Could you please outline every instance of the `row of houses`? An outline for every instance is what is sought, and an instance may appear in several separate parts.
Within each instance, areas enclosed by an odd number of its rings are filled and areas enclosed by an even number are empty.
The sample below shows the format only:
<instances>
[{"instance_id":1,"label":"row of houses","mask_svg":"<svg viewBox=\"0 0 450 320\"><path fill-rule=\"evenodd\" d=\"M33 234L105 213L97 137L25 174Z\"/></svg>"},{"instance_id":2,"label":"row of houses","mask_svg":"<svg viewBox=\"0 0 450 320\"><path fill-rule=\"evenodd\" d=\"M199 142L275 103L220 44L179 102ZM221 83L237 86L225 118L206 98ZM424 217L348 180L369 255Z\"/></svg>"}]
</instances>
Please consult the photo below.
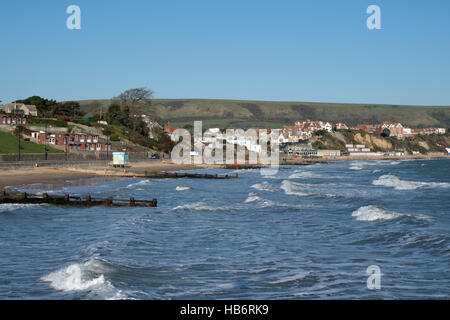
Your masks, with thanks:
<instances>
[{"instance_id":1,"label":"row of houses","mask_svg":"<svg viewBox=\"0 0 450 320\"><path fill-rule=\"evenodd\" d=\"M356 126L349 126L342 122L334 124L329 122L320 121L300 120L301 121L296 121L294 126L285 126L282 131L280 138L280 143L291 143L310 139L315 131L323 130L329 132L341 130L346 130L350 129L355 130L361 130L369 133L380 134L387 128L390 132L390 136L401 139L415 136L417 135L446 134L446 128L417 128L415 129L404 126L400 123L387 121L380 124L360 124Z\"/></svg>"},{"instance_id":2,"label":"row of houses","mask_svg":"<svg viewBox=\"0 0 450 320\"><path fill-rule=\"evenodd\" d=\"M345 130L350 128L344 123L333 124L329 122L320 121L304 120L296 121L294 126L285 126L282 131L280 135L280 143L294 143L302 140L306 140L310 139L315 131L323 130L328 132L332 132L334 130Z\"/></svg>"},{"instance_id":3,"label":"row of houses","mask_svg":"<svg viewBox=\"0 0 450 320\"><path fill-rule=\"evenodd\" d=\"M38 132L33 132L31 136L34 141L40 144L46 144L51 145L57 148L62 149L68 152L87 151L108 151L109 144L100 141L98 135L82 134L54 133L48 133L42 131Z\"/></svg>"},{"instance_id":4,"label":"row of houses","mask_svg":"<svg viewBox=\"0 0 450 320\"><path fill-rule=\"evenodd\" d=\"M0 114L0 125L14 125L18 124L25 125L27 122L27 120L25 116L21 115L14 115Z\"/></svg>"},{"instance_id":5,"label":"row of houses","mask_svg":"<svg viewBox=\"0 0 450 320\"><path fill-rule=\"evenodd\" d=\"M387 121L380 124L373 125L371 124L361 124L350 128L357 130L362 130L369 133L380 134L387 128L390 132L390 136L399 138L400 139L412 137L416 135L446 134L446 128L413 128L407 127L397 122L391 122Z\"/></svg>"}]
</instances>

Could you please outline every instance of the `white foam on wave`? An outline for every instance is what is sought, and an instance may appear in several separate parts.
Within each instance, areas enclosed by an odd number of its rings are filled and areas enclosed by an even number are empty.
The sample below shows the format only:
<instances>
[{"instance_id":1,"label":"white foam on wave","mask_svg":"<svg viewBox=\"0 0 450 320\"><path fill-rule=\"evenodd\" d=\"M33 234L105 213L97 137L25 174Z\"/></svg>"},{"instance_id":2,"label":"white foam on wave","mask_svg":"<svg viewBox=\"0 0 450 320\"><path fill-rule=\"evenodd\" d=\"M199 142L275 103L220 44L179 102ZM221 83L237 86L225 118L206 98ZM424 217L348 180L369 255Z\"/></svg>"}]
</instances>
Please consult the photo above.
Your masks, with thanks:
<instances>
[{"instance_id":1,"label":"white foam on wave","mask_svg":"<svg viewBox=\"0 0 450 320\"><path fill-rule=\"evenodd\" d=\"M299 281L305 279L310 273L308 272L304 272L306 273L300 273L295 275L289 276L273 281L269 282L271 284L282 284Z\"/></svg>"},{"instance_id":2,"label":"white foam on wave","mask_svg":"<svg viewBox=\"0 0 450 320\"><path fill-rule=\"evenodd\" d=\"M354 163L348 168L351 170L362 170L364 167L364 165L359 163Z\"/></svg>"},{"instance_id":3,"label":"white foam on wave","mask_svg":"<svg viewBox=\"0 0 450 320\"><path fill-rule=\"evenodd\" d=\"M425 182L415 181L409 181L403 180L394 175L383 175L377 179L372 182L373 185L392 187L397 190L413 190L421 188L450 188L450 183Z\"/></svg>"},{"instance_id":4,"label":"white foam on wave","mask_svg":"<svg viewBox=\"0 0 450 320\"><path fill-rule=\"evenodd\" d=\"M267 207L274 206L274 202L273 202L270 200L264 199L260 197L254 193L250 192L245 202L246 203L255 203L259 204L261 208Z\"/></svg>"},{"instance_id":5,"label":"white foam on wave","mask_svg":"<svg viewBox=\"0 0 450 320\"><path fill-rule=\"evenodd\" d=\"M261 198L254 193L249 193L249 194L246 200L245 199L245 203L249 203L257 201L261 201L263 199Z\"/></svg>"},{"instance_id":6,"label":"white foam on wave","mask_svg":"<svg viewBox=\"0 0 450 320\"><path fill-rule=\"evenodd\" d=\"M274 192L278 189L277 188L269 183L270 182L265 181L264 182L257 184L252 185L251 188L261 191Z\"/></svg>"},{"instance_id":7,"label":"white foam on wave","mask_svg":"<svg viewBox=\"0 0 450 320\"><path fill-rule=\"evenodd\" d=\"M176 189L176 191L185 191L191 189L190 187L177 186Z\"/></svg>"},{"instance_id":8,"label":"white foam on wave","mask_svg":"<svg viewBox=\"0 0 450 320\"><path fill-rule=\"evenodd\" d=\"M175 211L208 211L212 212L217 211L232 210L236 209L236 208L225 206L212 206L208 205L203 202L194 202L196 203L187 204L178 206L172 209Z\"/></svg>"},{"instance_id":9,"label":"white foam on wave","mask_svg":"<svg viewBox=\"0 0 450 320\"><path fill-rule=\"evenodd\" d=\"M382 172L382 170L378 169L374 170L373 170L372 174L373 172L374 174Z\"/></svg>"},{"instance_id":10,"label":"white foam on wave","mask_svg":"<svg viewBox=\"0 0 450 320\"><path fill-rule=\"evenodd\" d=\"M289 176L289 179L305 179L318 178L322 178L322 175L313 172L307 171L296 170L293 174Z\"/></svg>"},{"instance_id":11,"label":"white foam on wave","mask_svg":"<svg viewBox=\"0 0 450 320\"><path fill-rule=\"evenodd\" d=\"M0 213L13 212L22 209L36 207L45 206L45 204L0 204Z\"/></svg>"},{"instance_id":12,"label":"white foam on wave","mask_svg":"<svg viewBox=\"0 0 450 320\"><path fill-rule=\"evenodd\" d=\"M129 189L141 186L145 186L151 184L151 180L150 179L146 179L135 183L132 183L126 186L125 188Z\"/></svg>"},{"instance_id":13,"label":"white foam on wave","mask_svg":"<svg viewBox=\"0 0 450 320\"><path fill-rule=\"evenodd\" d=\"M305 196L309 196L309 194L304 192L302 192L302 185L298 183L292 182L288 180L283 180L281 187L282 190L284 190L285 194L290 195Z\"/></svg>"},{"instance_id":14,"label":"white foam on wave","mask_svg":"<svg viewBox=\"0 0 450 320\"><path fill-rule=\"evenodd\" d=\"M98 260L94 259L82 264L72 264L67 267L51 273L42 277L41 280L48 282L53 289L66 292L83 291L89 291L105 299L125 299L126 297L121 290L117 290L109 281L105 280L104 273L111 271L107 268L101 268Z\"/></svg>"},{"instance_id":15,"label":"white foam on wave","mask_svg":"<svg viewBox=\"0 0 450 320\"><path fill-rule=\"evenodd\" d=\"M390 220L395 219L402 217L413 217L417 219L424 220L432 220L432 217L420 214L418 215L414 215L392 211L379 207L371 205L361 207L357 210L352 213L352 216L356 218L356 220L361 221L369 222Z\"/></svg>"},{"instance_id":16,"label":"white foam on wave","mask_svg":"<svg viewBox=\"0 0 450 320\"><path fill-rule=\"evenodd\" d=\"M370 221L390 220L404 216L406 215L404 214L391 211L390 211L374 206L370 205L372 206L365 206L361 207L357 210L352 213L352 216L356 218L356 220L361 221L365 221L372 222Z\"/></svg>"}]
</instances>

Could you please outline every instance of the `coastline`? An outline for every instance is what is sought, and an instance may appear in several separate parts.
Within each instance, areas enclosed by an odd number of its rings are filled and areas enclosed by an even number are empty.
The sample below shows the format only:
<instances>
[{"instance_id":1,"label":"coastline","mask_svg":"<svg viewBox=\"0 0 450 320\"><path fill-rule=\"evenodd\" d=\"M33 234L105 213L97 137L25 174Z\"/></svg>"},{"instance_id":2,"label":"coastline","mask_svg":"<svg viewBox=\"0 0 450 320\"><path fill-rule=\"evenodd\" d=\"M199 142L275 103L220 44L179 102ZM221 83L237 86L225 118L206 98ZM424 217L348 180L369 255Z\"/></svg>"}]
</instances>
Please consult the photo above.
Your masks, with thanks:
<instances>
[{"instance_id":1,"label":"coastline","mask_svg":"<svg viewBox=\"0 0 450 320\"><path fill-rule=\"evenodd\" d=\"M132 167L127 169L116 169L103 166L69 167L38 167L18 169L17 167L10 169L6 168L2 168L2 175L0 179L0 189L6 189L20 186L36 184L45 185L49 184L63 186L75 184L71 181L84 180L83 185L89 185L100 181L113 180L134 176L138 177L146 173L158 173L164 171L174 171L189 170L209 168L218 168L217 166L201 165L181 165L165 162L154 162L142 161L140 162L132 163Z\"/></svg>"},{"instance_id":2,"label":"coastline","mask_svg":"<svg viewBox=\"0 0 450 320\"><path fill-rule=\"evenodd\" d=\"M0 180L0 189L4 189L33 184L58 186L62 187L67 185L88 185L103 181L113 180L130 177L144 177L146 174L159 173L166 171L179 171L212 168L219 169L234 169L234 166L221 165L191 164L176 164L164 161L157 162L151 161L141 161L132 163L130 168L123 169L100 166L54 167L12 168L13 169L3 168ZM280 161L280 165L306 165L316 163L321 163L341 161L359 161L386 160L420 160L443 159L450 159L450 156L426 155L414 156L352 157L346 157L315 159L288 159ZM240 165L239 168L248 168L250 165ZM257 165L253 167L261 167Z\"/></svg>"}]
</instances>

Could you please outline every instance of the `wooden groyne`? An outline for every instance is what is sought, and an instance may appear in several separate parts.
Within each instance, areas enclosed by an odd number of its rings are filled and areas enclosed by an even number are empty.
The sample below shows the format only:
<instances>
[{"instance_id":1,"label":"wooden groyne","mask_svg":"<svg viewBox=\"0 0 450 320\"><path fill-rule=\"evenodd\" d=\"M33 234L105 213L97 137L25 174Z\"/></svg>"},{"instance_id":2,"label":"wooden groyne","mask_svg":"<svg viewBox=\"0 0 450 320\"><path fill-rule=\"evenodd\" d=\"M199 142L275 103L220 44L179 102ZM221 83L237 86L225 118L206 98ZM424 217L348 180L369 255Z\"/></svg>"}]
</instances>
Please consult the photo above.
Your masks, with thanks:
<instances>
[{"instance_id":1,"label":"wooden groyne","mask_svg":"<svg viewBox=\"0 0 450 320\"><path fill-rule=\"evenodd\" d=\"M126 199L113 199L112 197L106 198L93 198L89 195L84 197L67 194L63 196L55 195L50 195L46 193L40 194L32 194L24 192L8 192L3 189L0 193L0 204L48 204L68 206L74 206L87 207L98 206L121 207L157 207L157 199L147 200L135 200L134 198Z\"/></svg>"},{"instance_id":2,"label":"wooden groyne","mask_svg":"<svg viewBox=\"0 0 450 320\"><path fill-rule=\"evenodd\" d=\"M145 172L143 177L159 179L172 178L184 178L205 179L234 179L239 177L237 171L234 175L225 174L219 175L221 174L201 174L189 173L171 172L167 172L149 173Z\"/></svg>"}]
</instances>

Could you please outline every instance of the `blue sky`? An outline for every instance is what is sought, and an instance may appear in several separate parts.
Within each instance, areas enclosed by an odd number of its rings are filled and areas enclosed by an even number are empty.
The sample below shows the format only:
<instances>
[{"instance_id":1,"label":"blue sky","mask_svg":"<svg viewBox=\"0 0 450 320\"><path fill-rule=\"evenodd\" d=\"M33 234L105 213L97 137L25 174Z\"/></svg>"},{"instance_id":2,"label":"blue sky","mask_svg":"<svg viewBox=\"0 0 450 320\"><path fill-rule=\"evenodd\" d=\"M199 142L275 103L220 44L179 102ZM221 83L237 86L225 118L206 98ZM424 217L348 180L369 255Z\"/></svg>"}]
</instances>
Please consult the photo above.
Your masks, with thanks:
<instances>
[{"instance_id":1,"label":"blue sky","mask_svg":"<svg viewBox=\"0 0 450 320\"><path fill-rule=\"evenodd\" d=\"M434 105L450 105L450 0L371 0L259 1L247 0L208 1L166 0L162 1L136 0L121 1L93 0L19 0L9 1L5 0L0 2L0 99L5 102L34 95L63 100L112 98L127 88L150 86L156 93L155 98L201 98L370 103ZM72 4L79 5L82 13L81 30L67 30L66 25L66 8ZM373 3L381 7L382 30L368 30L366 8Z\"/></svg>"}]
</instances>

